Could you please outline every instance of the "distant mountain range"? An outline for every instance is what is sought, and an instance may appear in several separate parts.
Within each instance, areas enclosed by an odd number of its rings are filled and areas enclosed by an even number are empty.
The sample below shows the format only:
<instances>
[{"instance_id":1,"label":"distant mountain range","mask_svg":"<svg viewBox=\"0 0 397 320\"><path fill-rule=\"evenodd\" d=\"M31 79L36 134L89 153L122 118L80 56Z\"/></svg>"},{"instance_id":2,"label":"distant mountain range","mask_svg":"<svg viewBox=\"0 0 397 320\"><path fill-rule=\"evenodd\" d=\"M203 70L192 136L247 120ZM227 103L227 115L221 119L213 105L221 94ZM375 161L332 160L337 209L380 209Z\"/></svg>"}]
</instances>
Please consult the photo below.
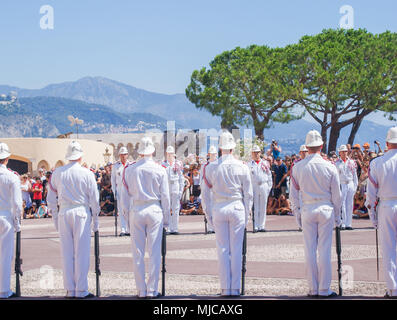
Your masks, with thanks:
<instances>
[{"instance_id":1,"label":"distant mountain range","mask_svg":"<svg viewBox=\"0 0 397 320\"><path fill-rule=\"evenodd\" d=\"M73 82L67 82L56 84L51 84L41 89L25 89L4 85L0 85L0 93L8 93L12 91L16 92L19 98L26 97L59 97L83 101L89 103L102 105L106 106L119 113L149 113L163 118L167 120L173 120L185 128L197 129L204 128L220 128L220 118L212 116L209 112L197 109L186 97L184 94L178 94L170 95L155 93L136 88L132 86L102 77L85 77Z\"/></svg>"},{"instance_id":2,"label":"distant mountain range","mask_svg":"<svg viewBox=\"0 0 397 320\"><path fill-rule=\"evenodd\" d=\"M147 113L132 113L124 114L116 112L105 106L87 103L82 101L55 97L34 97L30 98L21 98L6 106L0 105L0 137L52 137L76 130L71 126L67 116L72 115L85 121L79 128L79 133L126 133L143 132L148 129L158 129L164 131L166 128L166 119Z\"/></svg>"}]
</instances>

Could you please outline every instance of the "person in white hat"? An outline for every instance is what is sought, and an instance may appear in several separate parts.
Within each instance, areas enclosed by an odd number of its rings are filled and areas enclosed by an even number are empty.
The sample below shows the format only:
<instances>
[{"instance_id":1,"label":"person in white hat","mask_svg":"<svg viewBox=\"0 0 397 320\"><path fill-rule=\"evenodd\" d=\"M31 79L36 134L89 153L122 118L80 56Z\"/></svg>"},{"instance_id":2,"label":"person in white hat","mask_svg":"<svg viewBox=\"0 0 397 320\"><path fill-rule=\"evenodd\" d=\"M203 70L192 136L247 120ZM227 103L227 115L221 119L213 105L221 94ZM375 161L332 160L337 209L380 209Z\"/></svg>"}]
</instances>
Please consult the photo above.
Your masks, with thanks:
<instances>
[{"instance_id":1,"label":"person in white hat","mask_svg":"<svg viewBox=\"0 0 397 320\"><path fill-rule=\"evenodd\" d=\"M348 149L346 145L341 145L339 149L338 149L340 157L335 163L335 165L337 168L341 185L342 199L342 225L340 229L353 230L352 225L352 220L354 200L354 196L358 185L357 166L356 162L348 157Z\"/></svg>"},{"instance_id":2,"label":"person in white hat","mask_svg":"<svg viewBox=\"0 0 397 320\"><path fill-rule=\"evenodd\" d=\"M341 202L341 198L339 176L335 166L321 157L321 152L323 144L322 138L319 132L312 130L307 135L305 144L308 150L308 154L306 158L296 163L291 170L291 192L290 196L293 212L299 226L303 231L305 250L306 271L309 287L309 297L332 297L338 295L330 289L332 272L331 267L331 256L332 234L334 225L340 226L341 220L340 214ZM317 251L318 253L318 263L317 260Z\"/></svg>"},{"instance_id":3,"label":"person in white hat","mask_svg":"<svg viewBox=\"0 0 397 320\"><path fill-rule=\"evenodd\" d=\"M299 156L300 154L300 159L303 160L306 156L308 152L308 150L306 146L305 145L301 145L300 147Z\"/></svg>"},{"instance_id":4,"label":"person in white hat","mask_svg":"<svg viewBox=\"0 0 397 320\"><path fill-rule=\"evenodd\" d=\"M267 207L267 203L270 192L273 185L273 178L271 168L269 162L266 160L260 158L261 152L259 145L254 145L252 149L251 155L252 159L247 164L250 170L251 174L251 178L253 186L253 191L254 221L255 222L254 231L265 232L266 215Z\"/></svg>"},{"instance_id":5,"label":"person in white hat","mask_svg":"<svg viewBox=\"0 0 397 320\"><path fill-rule=\"evenodd\" d=\"M218 151L214 145L211 145L208 151L207 158L208 160L206 164L205 164L201 167L200 176L201 177L200 186L201 190L206 189L208 189L208 185L205 182L203 178L205 175L206 168L208 164L217 160ZM208 229L207 233L215 233L214 230L213 223L212 219L209 219L211 208L210 206L211 202L210 200L204 201L206 200L202 200L202 205L205 216L206 214L206 218ZM206 190L206 192L202 191L201 195L202 199L205 196L211 196L211 194L210 190Z\"/></svg>"},{"instance_id":6,"label":"person in white hat","mask_svg":"<svg viewBox=\"0 0 397 320\"><path fill-rule=\"evenodd\" d=\"M95 177L89 169L82 167L83 150L78 142L72 141L67 149L66 160L71 161L67 165L57 168L53 173L49 182L49 187L47 199L49 210L53 217L56 230L59 231L62 255L63 259L63 280L67 298L91 298L95 296L88 291L88 274L90 262L91 225L93 233L99 230L98 216L100 211L99 200L99 194Z\"/></svg>"},{"instance_id":7,"label":"person in white hat","mask_svg":"<svg viewBox=\"0 0 397 320\"><path fill-rule=\"evenodd\" d=\"M396 250L397 228L397 127L393 127L388 131L386 140L388 152L381 156L371 161L368 176L366 204L369 210L370 218L375 228L379 228L379 240L381 248L384 273L387 289L386 298L397 299L397 267Z\"/></svg>"},{"instance_id":8,"label":"person in white hat","mask_svg":"<svg viewBox=\"0 0 397 320\"><path fill-rule=\"evenodd\" d=\"M20 231L20 222L22 210L22 196L19 177L11 171L7 169L8 160L11 155L9 148L5 143L0 143L0 226L0 298L11 298L16 296L15 293L10 290L11 272L12 260L14 253L14 232Z\"/></svg>"},{"instance_id":9,"label":"person in white hat","mask_svg":"<svg viewBox=\"0 0 397 320\"><path fill-rule=\"evenodd\" d=\"M173 146L168 146L166 150L166 160L161 164L166 170L168 176L170 196L171 206L171 215L169 225L169 233L173 235L178 234L179 217L180 209L180 204L185 184L185 180L183 174L183 163L176 159L175 151Z\"/></svg>"},{"instance_id":10,"label":"person in white hat","mask_svg":"<svg viewBox=\"0 0 397 320\"><path fill-rule=\"evenodd\" d=\"M121 202L121 189L123 188L122 175L125 167L129 164L128 157L129 153L126 147L121 147L118 153L120 160L113 164L111 175L111 187L118 204ZM119 205L118 210L121 231L120 236L130 236L129 216L128 212L124 212Z\"/></svg>"},{"instance_id":11,"label":"person in white hat","mask_svg":"<svg viewBox=\"0 0 397 320\"><path fill-rule=\"evenodd\" d=\"M139 298L155 298L159 296L158 287L159 276L161 261L162 229L168 227L170 212L170 198L168 177L165 169L160 165L155 163L152 156L155 151L154 145L150 137L144 137L139 144L138 153L142 158L135 163L127 166L124 170L123 176L122 203L125 209L130 211L130 223L132 235L132 250L135 280ZM149 255L149 265L148 267L149 277L147 282L145 282L145 264L144 260L146 243L147 243Z\"/></svg>"},{"instance_id":12,"label":"person in white hat","mask_svg":"<svg viewBox=\"0 0 397 320\"><path fill-rule=\"evenodd\" d=\"M213 194L203 196L203 202L210 201L209 207L212 209L207 212L209 221L213 221L215 232L219 266L219 273L222 296L236 296L240 295L242 262L242 250L244 231L247 225L252 206L253 193L250 173L248 167L240 161L234 158L233 154L233 150L236 146L233 136L230 132L225 131L220 135L219 144L222 155L218 160L210 163L206 168L205 175L203 178L208 187L203 190L204 193L210 192Z\"/></svg>"}]
</instances>

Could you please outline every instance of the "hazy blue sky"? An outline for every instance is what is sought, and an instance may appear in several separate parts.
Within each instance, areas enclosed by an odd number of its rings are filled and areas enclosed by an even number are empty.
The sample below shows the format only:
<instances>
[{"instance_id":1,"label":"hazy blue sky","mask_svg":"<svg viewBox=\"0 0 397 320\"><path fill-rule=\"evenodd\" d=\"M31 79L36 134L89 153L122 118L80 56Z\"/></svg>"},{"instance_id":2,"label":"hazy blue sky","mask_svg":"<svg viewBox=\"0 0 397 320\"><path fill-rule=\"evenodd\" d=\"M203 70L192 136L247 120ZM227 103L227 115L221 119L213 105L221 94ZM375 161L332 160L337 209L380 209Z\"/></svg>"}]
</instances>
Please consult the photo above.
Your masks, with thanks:
<instances>
[{"instance_id":1,"label":"hazy blue sky","mask_svg":"<svg viewBox=\"0 0 397 320\"><path fill-rule=\"evenodd\" d=\"M315 34L326 28L338 28L341 15L338 11L342 5L348 4L354 8L355 28L365 28L374 33L380 33L386 30L397 31L397 0L391 0L222 0L157 0L120 0L116 1L94 0L0 0L0 37L1 41L0 84L7 84L25 88L39 88L51 83L77 80L85 76L103 76L148 90L163 93L183 93L193 70L207 65L215 55L238 46L244 47L253 44L265 44L271 46L281 46L296 42L305 34ZM42 16L39 12L41 6L48 4L54 7L54 30L41 30L39 23Z\"/></svg>"}]
</instances>

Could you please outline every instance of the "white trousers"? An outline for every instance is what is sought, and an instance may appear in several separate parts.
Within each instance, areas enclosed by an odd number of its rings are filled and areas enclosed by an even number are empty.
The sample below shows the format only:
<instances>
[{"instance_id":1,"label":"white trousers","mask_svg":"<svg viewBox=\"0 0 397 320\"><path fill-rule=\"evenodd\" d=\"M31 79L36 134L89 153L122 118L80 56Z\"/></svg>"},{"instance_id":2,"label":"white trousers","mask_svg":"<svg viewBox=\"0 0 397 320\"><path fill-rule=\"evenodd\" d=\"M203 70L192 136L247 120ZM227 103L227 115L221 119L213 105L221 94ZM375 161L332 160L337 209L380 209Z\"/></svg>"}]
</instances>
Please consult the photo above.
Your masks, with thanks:
<instances>
[{"instance_id":1,"label":"white trousers","mask_svg":"<svg viewBox=\"0 0 397 320\"><path fill-rule=\"evenodd\" d=\"M352 225L352 219L354 200L354 196L356 191L354 187L354 184L355 183L351 182L347 184L341 184L342 204L342 226L349 227L353 226Z\"/></svg>"},{"instance_id":2,"label":"white trousers","mask_svg":"<svg viewBox=\"0 0 397 320\"><path fill-rule=\"evenodd\" d=\"M163 213L159 203L149 203L145 205L134 205L131 211L130 219L131 223L132 238L132 249L134 272L137 290L140 297L150 296L151 295L155 296L158 292L158 285L161 261L161 251L163 220ZM149 258L149 276L147 284L145 281L145 264L144 260L146 241L147 243Z\"/></svg>"},{"instance_id":3,"label":"white trousers","mask_svg":"<svg viewBox=\"0 0 397 320\"><path fill-rule=\"evenodd\" d=\"M121 203L121 200L119 196L117 196L118 212L119 216L118 223L122 233L130 233L129 217L128 213L127 215L124 215L119 204Z\"/></svg>"},{"instance_id":4,"label":"white trousers","mask_svg":"<svg viewBox=\"0 0 397 320\"><path fill-rule=\"evenodd\" d=\"M172 232L178 232L179 219L180 205L180 201L179 194L171 194L170 200L170 204L172 212L172 215L170 216L169 227L169 231Z\"/></svg>"},{"instance_id":5,"label":"white trousers","mask_svg":"<svg viewBox=\"0 0 397 320\"><path fill-rule=\"evenodd\" d=\"M267 209L267 205L269 193L270 191L267 186L261 185L263 186L254 186L253 191L254 216L255 224L254 229L256 230L261 229L265 229L266 217Z\"/></svg>"},{"instance_id":6,"label":"white trousers","mask_svg":"<svg viewBox=\"0 0 397 320\"><path fill-rule=\"evenodd\" d=\"M397 201L381 201L378 206L379 240L382 252L382 258L387 289L390 290L393 296L397 296L397 269L396 252L397 230Z\"/></svg>"},{"instance_id":7,"label":"white trousers","mask_svg":"<svg viewBox=\"0 0 397 320\"><path fill-rule=\"evenodd\" d=\"M245 225L245 210L242 201L230 201L232 202L220 203L214 203L213 210L213 220L215 232L218 258L218 269L222 291L226 294L231 294L232 291L238 292L241 287L242 257L242 248Z\"/></svg>"},{"instance_id":8,"label":"white trousers","mask_svg":"<svg viewBox=\"0 0 397 320\"><path fill-rule=\"evenodd\" d=\"M0 298L7 298L12 295L13 292L10 289L11 272L12 266L12 261L14 254L14 228L10 218L2 216L0 216Z\"/></svg>"},{"instance_id":9,"label":"white trousers","mask_svg":"<svg viewBox=\"0 0 397 320\"><path fill-rule=\"evenodd\" d=\"M88 293L88 275L90 263L90 251L91 233L90 229L91 223L91 214L88 208L82 207L76 207L78 208L66 209L61 209L59 213L59 230L61 246L61 250L63 259L63 276L64 286L67 292L67 296L72 297L85 297Z\"/></svg>"},{"instance_id":10,"label":"white trousers","mask_svg":"<svg viewBox=\"0 0 397 320\"><path fill-rule=\"evenodd\" d=\"M332 238L334 223L334 211L332 205L322 204L312 204L310 205L304 205L302 211L302 225L305 249L306 275L309 286L309 294L314 295L322 295L326 296L331 293L330 286L332 277L331 260L331 254ZM317 262L317 251L319 256L318 263Z\"/></svg>"}]
</instances>

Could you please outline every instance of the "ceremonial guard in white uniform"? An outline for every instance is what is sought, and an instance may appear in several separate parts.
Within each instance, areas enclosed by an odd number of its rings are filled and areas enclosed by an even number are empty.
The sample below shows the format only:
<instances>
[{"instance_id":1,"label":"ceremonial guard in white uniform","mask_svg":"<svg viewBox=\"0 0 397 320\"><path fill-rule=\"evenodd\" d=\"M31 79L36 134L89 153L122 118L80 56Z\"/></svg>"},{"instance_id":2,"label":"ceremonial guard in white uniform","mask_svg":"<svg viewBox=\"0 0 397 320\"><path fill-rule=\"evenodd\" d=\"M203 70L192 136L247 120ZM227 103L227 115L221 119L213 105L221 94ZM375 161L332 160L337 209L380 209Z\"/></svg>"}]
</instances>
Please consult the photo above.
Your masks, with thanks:
<instances>
[{"instance_id":1,"label":"ceremonial guard in white uniform","mask_svg":"<svg viewBox=\"0 0 397 320\"><path fill-rule=\"evenodd\" d=\"M19 177L11 171L6 168L8 161L11 154L8 147L5 143L0 143L0 298L9 298L17 296L10 289L12 259L14 254L14 232L20 231L20 222L22 210L22 195Z\"/></svg>"},{"instance_id":2,"label":"ceremonial guard in white uniform","mask_svg":"<svg viewBox=\"0 0 397 320\"><path fill-rule=\"evenodd\" d=\"M268 161L260 158L260 153L261 151L259 145L254 145L252 151L252 160L247 163L251 173L251 177L253 188L253 192L254 220L255 222L254 231L265 232L265 228L267 207L268 198L273 184L273 179L271 170L270 165Z\"/></svg>"},{"instance_id":3,"label":"ceremonial guard in white uniform","mask_svg":"<svg viewBox=\"0 0 397 320\"><path fill-rule=\"evenodd\" d=\"M52 214L56 230L59 231L63 261L63 272L64 286L67 292L66 297L71 298L90 298L94 296L88 292L88 275L90 262L91 224L93 232L98 231L98 217L100 210L97 183L94 174L88 169L81 166L81 162L83 154L83 150L78 142L74 141L68 146L66 158L70 163L64 166L56 168L53 173L49 182L49 190L47 198L49 210Z\"/></svg>"},{"instance_id":4,"label":"ceremonial guard in white uniform","mask_svg":"<svg viewBox=\"0 0 397 320\"><path fill-rule=\"evenodd\" d=\"M206 217L208 228L208 233L214 233L213 220L208 218L213 215L210 213L211 209L210 205L212 201L208 200L204 200L202 197L207 196L211 197L212 193L211 194L210 190L206 190L206 192L201 191L202 205L203 210ZM218 153L216 147L212 145L209 149L208 152L208 158L209 156L207 163L202 166L200 174L201 179L200 186L201 190L205 189L209 189L207 184L203 178L205 175L206 168L209 164L210 163L216 161Z\"/></svg>"},{"instance_id":5,"label":"ceremonial guard in white uniform","mask_svg":"<svg viewBox=\"0 0 397 320\"><path fill-rule=\"evenodd\" d=\"M221 134L219 144L222 154L219 159L211 163L206 167L204 180L208 187L201 191L205 193L212 192L211 196L205 194L202 198L203 202L210 201L209 207L212 209L207 212L209 220L213 220L216 238L219 266L219 274L221 285L221 295L226 296L237 296L240 294L242 267L242 250L244 231L247 225L252 205L253 193L249 168L239 160L235 159L232 153L236 145L233 137L231 133L226 131Z\"/></svg>"},{"instance_id":6,"label":"ceremonial guard in white uniform","mask_svg":"<svg viewBox=\"0 0 397 320\"><path fill-rule=\"evenodd\" d=\"M166 170L168 176L171 206L171 215L169 225L169 234L178 234L178 229L180 208L180 204L183 192L185 180L183 174L183 164L179 161L175 159L175 151L172 146L168 146L166 150L166 160L161 164Z\"/></svg>"},{"instance_id":7,"label":"ceremonial guard in white uniform","mask_svg":"<svg viewBox=\"0 0 397 320\"><path fill-rule=\"evenodd\" d=\"M119 151L120 160L113 164L111 178L112 191L118 204L118 211L120 218L120 222L121 232L120 236L125 236L123 235L130 236L129 216L128 212L124 212L119 204L121 203L121 191L123 187L122 177L124 169L129 163L128 159L128 151L126 147L121 147Z\"/></svg>"},{"instance_id":8,"label":"ceremonial guard in white uniform","mask_svg":"<svg viewBox=\"0 0 397 320\"><path fill-rule=\"evenodd\" d=\"M342 201L342 225L340 229L353 230L352 225L352 220L354 200L354 196L358 186L357 167L355 161L347 157L348 150L345 144L340 146L339 150L340 158L335 162L338 172L341 185Z\"/></svg>"},{"instance_id":9,"label":"ceremonial guard in white uniform","mask_svg":"<svg viewBox=\"0 0 397 320\"><path fill-rule=\"evenodd\" d=\"M300 148L299 154L300 156L300 160L302 160L307 156L308 150L306 146L305 145L301 145Z\"/></svg>"},{"instance_id":10,"label":"ceremonial guard in white uniform","mask_svg":"<svg viewBox=\"0 0 397 320\"><path fill-rule=\"evenodd\" d=\"M296 163L291 170L291 200L293 212L297 220L299 226L303 231L305 249L306 271L310 290L309 296L331 297L338 295L330 290L332 272L331 267L331 256L332 234L334 225L339 226L341 222L340 212L341 204L340 182L337 170L335 166L321 157L321 150L323 143L321 136L317 131L313 130L308 133L306 137L306 143L309 153L306 158ZM317 251L319 256L317 264ZM300 202L300 194L302 202Z\"/></svg>"},{"instance_id":11,"label":"ceremonial guard in white uniform","mask_svg":"<svg viewBox=\"0 0 397 320\"><path fill-rule=\"evenodd\" d=\"M386 284L388 290L385 297L390 298L397 299L397 267L396 250L397 228L397 127L393 127L388 132L386 139L388 150L384 155L371 161L367 186L367 195L366 204L369 210L370 218L375 228L379 228L379 237L382 254L382 258Z\"/></svg>"},{"instance_id":12,"label":"ceremonial guard in white uniform","mask_svg":"<svg viewBox=\"0 0 397 320\"><path fill-rule=\"evenodd\" d=\"M122 204L124 208L130 212L130 223L132 235L132 248L134 271L136 285L138 292L138 297L143 298L155 298L159 296L158 287L159 276L161 261L161 253L162 229L168 227L170 211L170 198L168 178L166 171L161 165L155 163L152 156L155 151L154 145L150 137L145 137L140 141L138 152L143 157L135 163L127 166L124 171L123 177ZM146 242L148 246L149 260L149 276L147 284L145 281L145 266L144 259Z\"/></svg>"}]
</instances>

